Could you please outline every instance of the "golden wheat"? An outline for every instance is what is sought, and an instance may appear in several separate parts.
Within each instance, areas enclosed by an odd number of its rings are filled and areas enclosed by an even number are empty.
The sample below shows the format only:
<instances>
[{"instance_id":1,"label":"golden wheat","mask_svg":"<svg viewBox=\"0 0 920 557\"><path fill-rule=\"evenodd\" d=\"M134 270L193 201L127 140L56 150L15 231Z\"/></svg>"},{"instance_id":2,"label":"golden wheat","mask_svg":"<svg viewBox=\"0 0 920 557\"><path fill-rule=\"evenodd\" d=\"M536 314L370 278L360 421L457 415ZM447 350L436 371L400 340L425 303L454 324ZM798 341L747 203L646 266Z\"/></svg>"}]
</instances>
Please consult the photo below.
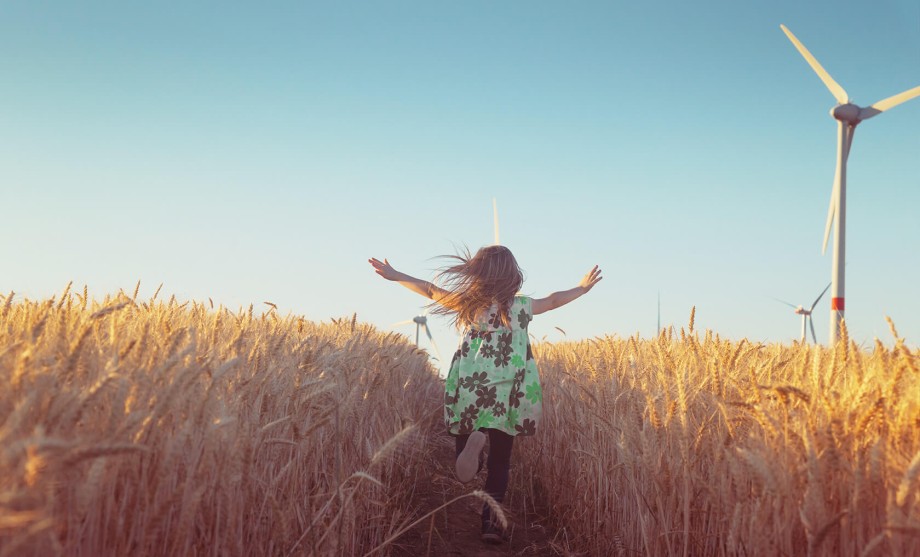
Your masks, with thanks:
<instances>
[{"instance_id":1,"label":"golden wheat","mask_svg":"<svg viewBox=\"0 0 920 557\"><path fill-rule=\"evenodd\" d=\"M407 503L419 472L418 430L428 431L439 415L442 388L426 357L401 336L382 333L351 318L324 325L278 315L273 303L267 315L206 308L205 304L156 301L160 288L146 301L121 293L98 302L90 300L86 287L73 305L69 284L58 301L13 300L13 292L0 301L0 380L5 385L0 404L0 556L71 554L102 555L353 555L379 548L415 518Z\"/></svg>"},{"instance_id":2,"label":"golden wheat","mask_svg":"<svg viewBox=\"0 0 920 557\"><path fill-rule=\"evenodd\" d=\"M832 349L805 345L769 345L724 341L708 330L701 340L693 328L694 310L689 329L678 338L670 327L652 340L606 338L535 346L544 389L544 421L535 438L516 445L520 461L512 488L545 501L578 548L590 555L635 554L658 555L817 555L920 554L920 391L919 354L908 349L891 324L896 343L889 349L879 341L869 353L844 340Z\"/></svg>"},{"instance_id":3,"label":"golden wheat","mask_svg":"<svg viewBox=\"0 0 920 557\"><path fill-rule=\"evenodd\" d=\"M0 398L0 556L23 554L240 555L385 555L404 533L438 513L413 510L410 499L425 476L423 446L439 433L443 385L420 353L400 336L380 333L353 316L318 325L299 317L281 317L271 301L268 312L257 316L252 305L235 311L198 302L158 301L160 287L148 301L122 292L97 302L67 286L60 299L15 301L13 291L0 301L0 377L7 387ZM833 348L726 341L711 331L697 332L693 310L687 330L664 329L653 339L609 337L535 346L544 389L544 421L536 437L517 444L510 496L542 501L551 512L565 545L591 555L871 555L920 553L920 354L910 350L890 322L895 341L889 349L880 340L865 352L845 337ZM478 497L495 506L481 491L454 498Z\"/></svg>"}]
</instances>

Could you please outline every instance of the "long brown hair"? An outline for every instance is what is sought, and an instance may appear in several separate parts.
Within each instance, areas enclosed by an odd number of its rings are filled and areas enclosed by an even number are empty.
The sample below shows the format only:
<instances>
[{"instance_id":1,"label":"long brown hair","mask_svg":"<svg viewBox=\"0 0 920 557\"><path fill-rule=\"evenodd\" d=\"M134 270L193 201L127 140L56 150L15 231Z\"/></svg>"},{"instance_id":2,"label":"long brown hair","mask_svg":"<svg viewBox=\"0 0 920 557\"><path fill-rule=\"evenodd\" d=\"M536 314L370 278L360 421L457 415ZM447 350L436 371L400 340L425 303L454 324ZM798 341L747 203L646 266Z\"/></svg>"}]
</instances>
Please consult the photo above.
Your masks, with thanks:
<instances>
[{"instance_id":1,"label":"long brown hair","mask_svg":"<svg viewBox=\"0 0 920 557\"><path fill-rule=\"evenodd\" d=\"M465 246L460 254L441 256L458 262L453 265L449 265L440 269L435 279L449 294L431 305L431 313L453 316L453 325L464 326L475 323L480 315L494 304L498 306L498 319L506 327L510 326L510 310L514 297L521 289L524 278L515 258L506 246L494 245L481 248L473 256Z\"/></svg>"}]
</instances>

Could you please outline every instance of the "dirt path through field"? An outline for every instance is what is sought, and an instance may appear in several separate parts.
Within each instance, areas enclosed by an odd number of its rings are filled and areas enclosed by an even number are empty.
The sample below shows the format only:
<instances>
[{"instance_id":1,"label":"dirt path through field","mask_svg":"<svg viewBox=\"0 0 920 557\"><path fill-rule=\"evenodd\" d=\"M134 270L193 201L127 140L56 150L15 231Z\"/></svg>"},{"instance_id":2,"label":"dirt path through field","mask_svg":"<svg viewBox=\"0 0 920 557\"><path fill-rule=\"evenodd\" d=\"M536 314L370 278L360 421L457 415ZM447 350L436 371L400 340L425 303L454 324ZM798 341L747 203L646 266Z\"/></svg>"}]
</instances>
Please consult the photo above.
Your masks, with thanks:
<instances>
[{"instance_id":1,"label":"dirt path through field","mask_svg":"<svg viewBox=\"0 0 920 557\"><path fill-rule=\"evenodd\" d=\"M456 557L541 556L574 555L561 548L566 544L553 540L559 537L549 530L545 509L535 508L530 500L514 489L513 477L504 504L510 523L510 540L500 545L490 545L480 540L480 513L483 501L475 497L465 498L439 511L398 540L394 554L400 557ZM462 484L454 477L454 440L445 433L430 433L432 449L428 457L427 469L421 472L415 504L419 517L456 497L483 488L486 473L484 469L471 483ZM516 461L513 454L511 475L518 472L522 464Z\"/></svg>"}]
</instances>

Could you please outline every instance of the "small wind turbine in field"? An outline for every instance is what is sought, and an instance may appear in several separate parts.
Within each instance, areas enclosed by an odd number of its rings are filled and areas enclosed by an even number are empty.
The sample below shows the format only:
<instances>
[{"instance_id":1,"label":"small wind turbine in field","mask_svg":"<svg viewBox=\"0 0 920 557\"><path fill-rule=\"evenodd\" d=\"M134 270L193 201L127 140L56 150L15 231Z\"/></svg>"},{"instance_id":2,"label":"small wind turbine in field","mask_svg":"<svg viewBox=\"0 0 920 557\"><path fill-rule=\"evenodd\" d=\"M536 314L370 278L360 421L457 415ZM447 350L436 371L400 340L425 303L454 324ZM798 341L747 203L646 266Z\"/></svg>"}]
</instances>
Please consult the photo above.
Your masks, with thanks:
<instances>
[{"instance_id":1,"label":"small wind turbine in field","mask_svg":"<svg viewBox=\"0 0 920 557\"><path fill-rule=\"evenodd\" d=\"M393 324L391 328L398 327L414 323L416 327L415 341L417 346L419 346L420 337L420 333L423 328L437 356L437 361L442 361L441 354L428 326L428 310L425 310L422 314L418 315L411 319ZM499 245L499 227L497 207L497 201L493 196L493 212L494 234L494 245Z\"/></svg>"},{"instance_id":2,"label":"small wind turbine in field","mask_svg":"<svg viewBox=\"0 0 920 557\"><path fill-rule=\"evenodd\" d=\"M802 305L796 306L788 302L775 298L773 299L793 308L795 314L802 316L801 341L803 344L807 341L806 336L806 322L809 324L814 343L817 344L813 321L812 313L817 304L830 287L829 283L814 301L810 308L806 310Z\"/></svg>"},{"instance_id":3,"label":"small wind turbine in field","mask_svg":"<svg viewBox=\"0 0 920 557\"><path fill-rule=\"evenodd\" d=\"M397 327L413 323L416 323L416 333L415 338L416 346L419 347L420 331L423 327L426 334L437 355L438 361L442 361L441 354L433 337L427 323L427 309L426 311L412 319L393 324L391 327Z\"/></svg>"},{"instance_id":4,"label":"small wind turbine in field","mask_svg":"<svg viewBox=\"0 0 920 557\"><path fill-rule=\"evenodd\" d=\"M838 121L837 158L836 170L826 225L822 254L826 251L832 223L836 223L834 230L834 247L832 265L831 314L829 344L836 344L844 316L846 193L846 172L848 156L856 126L860 123L881 113L920 95L920 86L905 91L877 102L867 107L860 107L852 103L846 91L836 82L797 38L782 24L782 30L839 103L830 112L831 116Z\"/></svg>"}]
</instances>

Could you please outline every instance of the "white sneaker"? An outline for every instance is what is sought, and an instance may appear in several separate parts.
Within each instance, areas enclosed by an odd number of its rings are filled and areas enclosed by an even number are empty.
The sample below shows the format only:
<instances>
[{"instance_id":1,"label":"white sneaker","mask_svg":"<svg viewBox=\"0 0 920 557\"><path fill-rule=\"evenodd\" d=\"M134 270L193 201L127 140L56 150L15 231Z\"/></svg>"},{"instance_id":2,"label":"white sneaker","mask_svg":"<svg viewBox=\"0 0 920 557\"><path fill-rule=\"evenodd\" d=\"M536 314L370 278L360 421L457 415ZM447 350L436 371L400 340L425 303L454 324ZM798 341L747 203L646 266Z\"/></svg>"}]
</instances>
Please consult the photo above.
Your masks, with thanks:
<instances>
[{"instance_id":1,"label":"white sneaker","mask_svg":"<svg viewBox=\"0 0 920 557\"><path fill-rule=\"evenodd\" d=\"M486 435L481 431L476 430L470 435L464 448L456 460L455 470L458 479L464 483L468 482L474 478L479 468L480 454L486 442Z\"/></svg>"}]
</instances>

